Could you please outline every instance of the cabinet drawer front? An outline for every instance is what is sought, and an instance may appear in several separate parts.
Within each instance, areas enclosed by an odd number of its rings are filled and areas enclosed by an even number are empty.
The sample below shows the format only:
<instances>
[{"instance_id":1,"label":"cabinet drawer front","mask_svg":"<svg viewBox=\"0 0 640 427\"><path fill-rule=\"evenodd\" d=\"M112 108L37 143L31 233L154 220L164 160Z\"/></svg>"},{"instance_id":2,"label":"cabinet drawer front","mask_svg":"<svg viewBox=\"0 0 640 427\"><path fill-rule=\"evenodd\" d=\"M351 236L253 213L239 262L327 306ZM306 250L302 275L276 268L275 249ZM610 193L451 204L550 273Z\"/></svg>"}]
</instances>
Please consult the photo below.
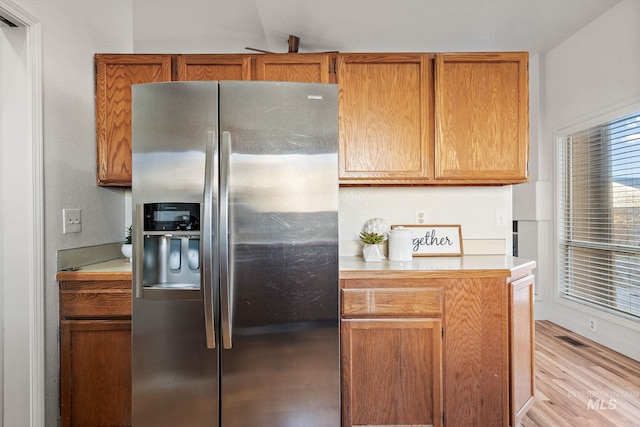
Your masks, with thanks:
<instances>
[{"instance_id":1,"label":"cabinet drawer front","mask_svg":"<svg viewBox=\"0 0 640 427\"><path fill-rule=\"evenodd\" d=\"M60 317L92 317L131 316L131 290L107 289L109 290L60 290Z\"/></svg>"},{"instance_id":2,"label":"cabinet drawer front","mask_svg":"<svg viewBox=\"0 0 640 427\"><path fill-rule=\"evenodd\" d=\"M442 296L440 288L386 288L382 289L342 289L342 315L346 317L369 316L385 316L440 315L442 311Z\"/></svg>"}]
</instances>

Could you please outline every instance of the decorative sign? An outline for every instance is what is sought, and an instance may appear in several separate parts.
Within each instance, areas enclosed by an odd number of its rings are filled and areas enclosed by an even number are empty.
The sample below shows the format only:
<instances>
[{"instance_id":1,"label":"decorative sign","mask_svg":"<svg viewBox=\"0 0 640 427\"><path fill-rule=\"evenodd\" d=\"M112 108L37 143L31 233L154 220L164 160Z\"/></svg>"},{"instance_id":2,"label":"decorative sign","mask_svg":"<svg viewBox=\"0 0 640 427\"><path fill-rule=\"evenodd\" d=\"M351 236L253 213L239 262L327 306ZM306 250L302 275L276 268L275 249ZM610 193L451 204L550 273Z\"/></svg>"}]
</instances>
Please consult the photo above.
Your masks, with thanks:
<instances>
[{"instance_id":1,"label":"decorative sign","mask_svg":"<svg viewBox=\"0 0 640 427\"><path fill-rule=\"evenodd\" d=\"M413 256L460 256L463 254L461 225L402 225L402 227L412 230L413 250ZM392 228L398 227L395 224Z\"/></svg>"}]
</instances>

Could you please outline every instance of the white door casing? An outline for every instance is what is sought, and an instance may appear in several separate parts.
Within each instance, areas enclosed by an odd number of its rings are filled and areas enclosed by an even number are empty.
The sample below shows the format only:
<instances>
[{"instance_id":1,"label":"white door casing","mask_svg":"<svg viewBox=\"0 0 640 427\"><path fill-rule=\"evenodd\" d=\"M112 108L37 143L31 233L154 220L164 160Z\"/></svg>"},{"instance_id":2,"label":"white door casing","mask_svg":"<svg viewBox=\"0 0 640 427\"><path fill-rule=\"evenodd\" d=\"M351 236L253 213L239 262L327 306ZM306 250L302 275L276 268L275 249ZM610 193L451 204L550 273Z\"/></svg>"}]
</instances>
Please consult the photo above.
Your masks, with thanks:
<instances>
[{"instance_id":1,"label":"white door casing","mask_svg":"<svg viewBox=\"0 0 640 427\"><path fill-rule=\"evenodd\" d=\"M3 28L0 32L0 233L2 237L0 251L0 331L0 352L3 362L0 370L1 389L0 426L44 426L44 354L44 307L43 174L41 30L40 24L36 19L7 0L0 0L0 14L16 24L18 28Z\"/></svg>"}]
</instances>

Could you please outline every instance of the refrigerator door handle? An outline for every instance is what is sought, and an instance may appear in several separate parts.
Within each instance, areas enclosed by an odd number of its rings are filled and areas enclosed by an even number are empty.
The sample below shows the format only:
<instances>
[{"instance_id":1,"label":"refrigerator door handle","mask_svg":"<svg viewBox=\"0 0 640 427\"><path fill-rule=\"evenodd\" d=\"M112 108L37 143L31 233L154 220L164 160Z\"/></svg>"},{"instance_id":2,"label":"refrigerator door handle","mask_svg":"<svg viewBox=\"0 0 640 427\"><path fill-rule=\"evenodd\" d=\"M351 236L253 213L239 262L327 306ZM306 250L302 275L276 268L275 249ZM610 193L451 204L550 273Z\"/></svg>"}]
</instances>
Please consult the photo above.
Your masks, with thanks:
<instances>
[{"instance_id":1,"label":"refrigerator door handle","mask_svg":"<svg viewBox=\"0 0 640 427\"><path fill-rule=\"evenodd\" d=\"M209 349L214 349L216 345L215 340L214 293L214 281L218 276L217 261L216 250L213 242L214 238L214 228L217 224L217 215L214 203L217 198L216 192L218 181L218 148L216 142L215 132L208 132L207 135L205 159L205 178L203 212L202 247L202 258L201 263L202 267L201 286L203 292L206 342Z\"/></svg>"},{"instance_id":2,"label":"refrigerator door handle","mask_svg":"<svg viewBox=\"0 0 640 427\"><path fill-rule=\"evenodd\" d=\"M220 204L219 208L220 214L219 236L220 242L220 274L221 324L223 349L232 349L232 301L233 297L232 278L230 278L229 259L229 197L228 193L229 185L229 159L231 152L231 133L227 131L222 133L220 164Z\"/></svg>"},{"instance_id":3,"label":"refrigerator door handle","mask_svg":"<svg viewBox=\"0 0 640 427\"><path fill-rule=\"evenodd\" d=\"M144 245L144 237L143 233L144 227L144 204L136 204L135 209L135 225L132 227L133 229L132 241L133 245L133 288L135 298L143 298L143 287Z\"/></svg>"}]
</instances>

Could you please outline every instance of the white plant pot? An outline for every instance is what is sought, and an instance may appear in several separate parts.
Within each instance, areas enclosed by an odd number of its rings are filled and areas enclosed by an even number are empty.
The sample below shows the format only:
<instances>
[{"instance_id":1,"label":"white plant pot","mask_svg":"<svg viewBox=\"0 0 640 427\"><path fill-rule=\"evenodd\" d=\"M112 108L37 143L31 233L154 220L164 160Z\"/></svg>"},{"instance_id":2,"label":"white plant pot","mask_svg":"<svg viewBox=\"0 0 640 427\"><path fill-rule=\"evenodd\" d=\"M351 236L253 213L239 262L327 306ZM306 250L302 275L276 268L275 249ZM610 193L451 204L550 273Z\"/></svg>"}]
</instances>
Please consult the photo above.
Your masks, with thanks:
<instances>
[{"instance_id":1,"label":"white plant pot","mask_svg":"<svg viewBox=\"0 0 640 427\"><path fill-rule=\"evenodd\" d=\"M383 254L382 245L374 244L364 244L363 251L363 257L366 262L380 262L384 258Z\"/></svg>"},{"instance_id":2,"label":"white plant pot","mask_svg":"<svg viewBox=\"0 0 640 427\"><path fill-rule=\"evenodd\" d=\"M121 248L121 251L124 256L129 259L129 262L133 261L132 260L132 244L123 244Z\"/></svg>"}]
</instances>

